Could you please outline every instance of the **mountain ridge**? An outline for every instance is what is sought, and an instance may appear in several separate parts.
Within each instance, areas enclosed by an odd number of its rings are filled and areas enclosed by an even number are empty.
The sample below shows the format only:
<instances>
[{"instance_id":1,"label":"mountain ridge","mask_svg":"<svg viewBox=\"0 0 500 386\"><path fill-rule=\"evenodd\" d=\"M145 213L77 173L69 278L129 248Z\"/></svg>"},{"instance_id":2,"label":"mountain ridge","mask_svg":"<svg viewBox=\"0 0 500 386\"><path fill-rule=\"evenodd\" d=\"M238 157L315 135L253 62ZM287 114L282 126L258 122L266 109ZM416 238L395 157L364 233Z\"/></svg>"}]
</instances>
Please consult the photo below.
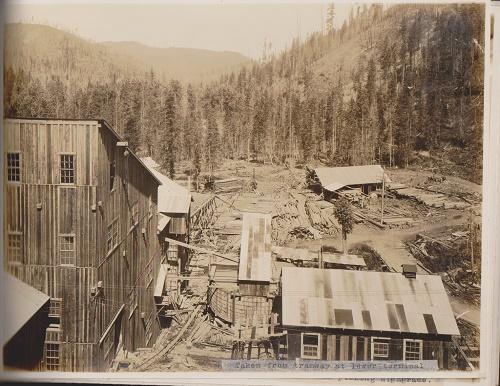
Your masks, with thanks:
<instances>
[{"instance_id":1,"label":"mountain ridge","mask_svg":"<svg viewBox=\"0 0 500 386\"><path fill-rule=\"evenodd\" d=\"M199 48L179 47L156 47L135 41L110 41L96 42L65 30L42 24L20 23L7 23L5 27L5 68L21 69L35 76L40 77L42 81L58 76L69 82L84 84L90 80L105 82L114 77L139 77L153 70L159 78L179 80L188 83L195 83L212 80L233 69L252 62L252 60L239 53L231 51L217 51Z\"/></svg>"}]
</instances>

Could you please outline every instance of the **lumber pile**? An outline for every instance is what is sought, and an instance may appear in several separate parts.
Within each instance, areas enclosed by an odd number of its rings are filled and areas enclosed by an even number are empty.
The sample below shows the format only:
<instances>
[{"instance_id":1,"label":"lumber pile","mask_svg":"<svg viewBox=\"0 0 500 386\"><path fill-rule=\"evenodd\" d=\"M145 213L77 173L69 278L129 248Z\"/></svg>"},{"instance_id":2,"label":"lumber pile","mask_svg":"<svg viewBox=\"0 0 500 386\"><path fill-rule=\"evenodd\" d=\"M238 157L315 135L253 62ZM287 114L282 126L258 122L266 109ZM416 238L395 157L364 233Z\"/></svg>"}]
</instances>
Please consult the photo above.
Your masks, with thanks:
<instances>
[{"instance_id":1,"label":"lumber pile","mask_svg":"<svg viewBox=\"0 0 500 386\"><path fill-rule=\"evenodd\" d=\"M223 193L238 192L242 190L243 186L243 180L238 178L228 178L226 179L216 180L212 182L213 190L214 192L219 194Z\"/></svg>"},{"instance_id":2,"label":"lumber pile","mask_svg":"<svg viewBox=\"0 0 500 386\"><path fill-rule=\"evenodd\" d=\"M429 207L449 209L459 209L468 208L470 204L462 200L446 195L442 193L438 193L420 188L408 187L403 184L392 184L388 189L393 192L399 197L408 198L413 199Z\"/></svg>"}]
</instances>

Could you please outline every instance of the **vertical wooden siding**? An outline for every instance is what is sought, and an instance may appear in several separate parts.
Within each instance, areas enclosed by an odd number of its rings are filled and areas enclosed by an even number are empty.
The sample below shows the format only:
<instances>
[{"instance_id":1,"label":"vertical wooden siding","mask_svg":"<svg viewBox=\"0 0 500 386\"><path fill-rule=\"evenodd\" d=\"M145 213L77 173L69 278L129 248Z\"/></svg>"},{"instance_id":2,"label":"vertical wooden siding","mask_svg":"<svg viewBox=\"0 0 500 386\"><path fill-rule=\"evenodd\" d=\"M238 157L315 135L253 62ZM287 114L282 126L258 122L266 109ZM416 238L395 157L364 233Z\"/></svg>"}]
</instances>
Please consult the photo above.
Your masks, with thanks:
<instances>
[{"instance_id":1,"label":"vertical wooden siding","mask_svg":"<svg viewBox=\"0 0 500 386\"><path fill-rule=\"evenodd\" d=\"M117 138L108 130L100 127L98 121L63 121L4 120L4 152L21 151L21 183L7 183L4 179L4 230L23 233L23 266L9 269L22 280L53 297L62 299L61 329L64 342L61 346L62 369L70 371L100 369L97 341L120 306L127 303L130 290L136 291L138 307L129 321L128 313L122 326L125 346L129 351L146 344L145 325L140 317L142 311L149 320L155 309L153 297L154 283L149 284L148 267L152 266L152 274L155 278L159 269L160 249L156 234L157 222L157 183L133 155L124 156L124 148L116 146ZM59 252L59 233L75 233L76 266L61 266ZM75 154L76 178L75 185L60 184L60 153ZM107 225L113 218L119 218L120 230L118 239L123 240L111 254L106 250ZM109 164L114 152L117 161L115 189L112 193L109 188ZM131 231L129 217L131 205L137 201L139 224ZM104 284L103 298L91 300L91 290L100 279ZM152 323L150 345L152 345L159 331L158 323ZM149 213L150 196L152 202L150 218ZM147 231L143 237L142 228ZM134 249L134 236L137 241Z\"/></svg>"},{"instance_id":2,"label":"vertical wooden siding","mask_svg":"<svg viewBox=\"0 0 500 386\"><path fill-rule=\"evenodd\" d=\"M159 332L159 326L156 320L151 325L152 338L146 344L146 323L151 314L155 315L154 292L154 281L159 269L161 250L156 232L157 226L157 183L152 176L144 171L144 166L131 154L125 155L126 148L116 146L117 139L110 132L101 129L99 149L98 191L97 195L103 206L100 212L98 227L103 235L107 235L108 225L118 218L119 228L118 245L109 252L105 236L98 241L99 261L97 265L98 280L102 281L105 292L100 311L99 335L103 333L122 304L126 306L122 324L123 342L126 349L132 351L139 347L152 346ZM116 175L112 191L110 184L110 164L112 159L116 161ZM137 214L136 223L132 223L132 214L135 210Z\"/></svg>"}]
</instances>

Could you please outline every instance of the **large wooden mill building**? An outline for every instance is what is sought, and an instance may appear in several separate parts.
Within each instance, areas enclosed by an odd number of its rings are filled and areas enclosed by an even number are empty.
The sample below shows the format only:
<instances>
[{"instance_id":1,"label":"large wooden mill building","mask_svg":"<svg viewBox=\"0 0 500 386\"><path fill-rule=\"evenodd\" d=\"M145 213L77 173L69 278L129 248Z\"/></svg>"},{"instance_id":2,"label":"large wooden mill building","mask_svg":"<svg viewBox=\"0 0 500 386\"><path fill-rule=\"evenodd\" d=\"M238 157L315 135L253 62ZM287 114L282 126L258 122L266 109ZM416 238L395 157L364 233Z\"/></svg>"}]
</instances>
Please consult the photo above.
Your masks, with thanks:
<instances>
[{"instance_id":1,"label":"large wooden mill building","mask_svg":"<svg viewBox=\"0 0 500 386\"><path fill-rule=\"evenodd\" d=\"M157 233L157 194L159 182L114 130L104 120L5 119L4 124L4 189L5 269L21 280L50 297L50 324L46 331L42 368L49 370L80 371L106 371L119 349L131 351L152 345L159 331L154 300L154 282L162 258Z\"/></svg>"}]
</instances>

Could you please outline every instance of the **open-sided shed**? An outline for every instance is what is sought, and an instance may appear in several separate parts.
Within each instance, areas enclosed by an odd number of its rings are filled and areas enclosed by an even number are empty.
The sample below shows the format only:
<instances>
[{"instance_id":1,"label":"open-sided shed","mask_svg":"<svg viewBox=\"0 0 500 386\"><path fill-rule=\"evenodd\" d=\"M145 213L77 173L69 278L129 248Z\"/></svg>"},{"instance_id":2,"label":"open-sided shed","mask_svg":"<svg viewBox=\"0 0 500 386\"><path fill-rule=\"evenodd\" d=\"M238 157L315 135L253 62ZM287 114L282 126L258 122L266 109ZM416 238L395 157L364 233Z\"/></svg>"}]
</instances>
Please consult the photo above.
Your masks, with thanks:
<instances>
[{"instance_id":1,"label":"open-sided shed","mask_svg":"<svg viewBox=\"0 0 500 386\"><path fill-rule=\"evenodd\" d=\"M360 189L363 193L367 194L381 186L384 177L387 179L381 166L379 165L364 165L360 166L336 167L321 167L312 170L312 174L310 180L310 184L330 193L334 193L346 189Z\"/></svg>"}]
</instances>

